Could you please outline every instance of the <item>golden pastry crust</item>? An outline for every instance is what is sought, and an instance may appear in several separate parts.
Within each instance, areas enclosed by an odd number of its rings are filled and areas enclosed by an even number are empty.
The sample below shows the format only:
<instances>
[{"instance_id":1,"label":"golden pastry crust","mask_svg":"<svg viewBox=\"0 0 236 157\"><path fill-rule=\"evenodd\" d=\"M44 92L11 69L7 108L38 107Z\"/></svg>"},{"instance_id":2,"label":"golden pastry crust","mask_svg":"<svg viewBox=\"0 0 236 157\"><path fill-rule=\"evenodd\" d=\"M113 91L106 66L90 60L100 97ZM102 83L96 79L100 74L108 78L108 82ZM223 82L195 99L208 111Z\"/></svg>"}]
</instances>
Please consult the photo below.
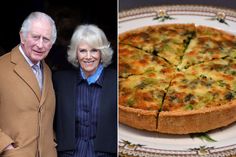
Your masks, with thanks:
<instances>
[{"instance_id":1,"label":"golden pastry crust","mask_svg":"<svg viewBox=\"0 0 236 157\"><path fill-rule=\"evenodd\" d=\"M206 132L214 129L226 126L236 121L236 101L232 101L227 104L225 104L222 106L210 108L207 108L199 110L188 111L182 112L184 111L166 112L160 112L158 119L158 124L157 131L159 132L173 134L182 134Z\"/></svg>"},{"instance_id":2,"label":"golden pastry crust","mask_svg":"<svg viewBox=\"0 0 236 157\"><path fill-rule=\"evenodd\" d=\"M157 126L157 111L147 111L140 109L136 109L128 107L123 106L119 106L119 121L122 123L135 128L143 130L154 131L158 131L156 130Z\"/></svg>"}]
</instances>

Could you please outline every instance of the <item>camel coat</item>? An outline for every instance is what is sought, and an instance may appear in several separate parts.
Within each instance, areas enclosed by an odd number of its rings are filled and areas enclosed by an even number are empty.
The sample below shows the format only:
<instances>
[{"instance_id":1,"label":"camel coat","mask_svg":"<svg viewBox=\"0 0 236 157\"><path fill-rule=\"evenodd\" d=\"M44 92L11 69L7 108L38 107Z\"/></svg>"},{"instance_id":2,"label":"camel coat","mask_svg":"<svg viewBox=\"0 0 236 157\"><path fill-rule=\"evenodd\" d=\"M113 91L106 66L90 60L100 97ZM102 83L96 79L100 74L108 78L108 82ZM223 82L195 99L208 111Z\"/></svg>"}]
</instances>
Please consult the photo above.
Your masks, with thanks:
<instances>
[{"instance_id":1,"label":"camel coat","mask_svg":"<svg viewBox=\"0 0 236 157\"><path fill-rule=\"evenodd\" d=\"M56 152L53 131L53 121L55 106L55 95L51 79L51 72L48 66L47 66L43 60L43 77L44 75L42 94L41 93L37 80L31 68L20 52L19 49L19 45L10 52L0 58L0 157L57 157ZM14 143L15 149L3 151L10 143Z\"/></svg>"}]
</instances>

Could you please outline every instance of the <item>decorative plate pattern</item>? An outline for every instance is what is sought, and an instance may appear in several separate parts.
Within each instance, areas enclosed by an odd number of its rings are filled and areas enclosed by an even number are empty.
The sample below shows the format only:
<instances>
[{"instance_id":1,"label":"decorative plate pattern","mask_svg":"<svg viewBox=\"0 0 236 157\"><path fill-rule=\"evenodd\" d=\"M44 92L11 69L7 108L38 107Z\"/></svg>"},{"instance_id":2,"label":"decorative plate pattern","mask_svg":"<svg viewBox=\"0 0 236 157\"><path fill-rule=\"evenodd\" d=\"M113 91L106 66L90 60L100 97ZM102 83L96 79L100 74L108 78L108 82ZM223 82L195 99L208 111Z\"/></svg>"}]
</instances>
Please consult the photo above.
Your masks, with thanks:
<instances>
[{"instance_id":1,"label":"decorative plate pattern","mask_svg":"<svg viewBox=\"0 0 236 157\"><path fill-rule=\"evenodd\" d=\"M200 156L215 157L224 157L236 155L236 125L235 123L224 128L214 130L207 133L207 137L199 137L187 135L176 135L160 134L162 133L144 131L131 128L122 124L119 125L119 152L120 156L126 155L128 156L149 157L153 156L194 157ZM220 29L236 35L236 13L234 10L212 7L206 6L184 5L173 5L171 6L160 6L139 8L125 11L119 13L119 33L121 33L137 28L149 25L165 24L172 23L193 23L197 25L204 25ZM208 138L209 136L210 140L204 140L204 138Z\"/></svg>"}]
</instances>

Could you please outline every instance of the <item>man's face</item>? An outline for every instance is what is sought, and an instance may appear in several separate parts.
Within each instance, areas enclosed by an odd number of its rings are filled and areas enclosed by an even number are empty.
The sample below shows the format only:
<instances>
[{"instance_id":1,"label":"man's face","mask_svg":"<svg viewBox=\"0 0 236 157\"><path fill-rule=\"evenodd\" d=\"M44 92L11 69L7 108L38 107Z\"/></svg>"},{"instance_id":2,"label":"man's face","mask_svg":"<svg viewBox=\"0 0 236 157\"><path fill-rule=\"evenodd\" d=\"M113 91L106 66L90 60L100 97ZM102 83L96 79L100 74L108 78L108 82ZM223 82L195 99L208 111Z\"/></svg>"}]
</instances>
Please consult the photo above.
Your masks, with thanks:
<instances>
[{"instance_id":1,"label":"man's face","mask_svg":"<svg viewBox=\"0 0 236 157\"><path fill-rule=\"evenodd\" d=\"M48 54L52 46L52 38L51 40L52 32L52 28L49 22L45 20L34 20L36 21L32 21L32 23L30 29L25 38L24 37L22 33L23 32L20 32L21 44L26 56L35 64L44 59Z\"/></svg>"}]
</instances>

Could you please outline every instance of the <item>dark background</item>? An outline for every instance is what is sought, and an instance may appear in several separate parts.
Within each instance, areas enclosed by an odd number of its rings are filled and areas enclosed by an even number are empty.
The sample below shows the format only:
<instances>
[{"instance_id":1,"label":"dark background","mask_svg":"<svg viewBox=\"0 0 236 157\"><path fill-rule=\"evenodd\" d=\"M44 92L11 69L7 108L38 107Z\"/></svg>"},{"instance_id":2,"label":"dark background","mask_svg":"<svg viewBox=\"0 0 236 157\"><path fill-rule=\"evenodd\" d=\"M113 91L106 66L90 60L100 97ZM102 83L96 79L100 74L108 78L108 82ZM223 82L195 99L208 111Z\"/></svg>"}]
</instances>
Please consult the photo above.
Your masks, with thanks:
<instances>
[{"instance_id":1,"label":"dark background","mask_svg":"<svg viewBox=\"0 0 236 157\"><path fill-rule=\"evenodd\" d=\"M0 18L1 22L0 27L0 56L8 52L20 42L19 36L19 32L21 25L23 21L30 12L35 11L42 11L48 14L53 18L55 22L57 27L58 35L56 42L53 47L46 60L52 70L58 70L70 68L70 64L67 63L66 58L66 50L73 32L76 26L80 24L89 23L95 24L102 29L105 33L108 39L111 43L114 53L112 66L116 69L117 59L117 2L113 0L102 1L94 0L29 0L21 0L17 1L6 1L2 4L0 4Z\"/></svg>"},{"instance_id":2,"label":"dark background","mask_svg":"<svg viewBox=\"0 0 236 157\"><path fill-rule=\"evenodd\" d=\"M182 4L201 5L205 5L219 7L223 8L236 9L236 1L234 0L119 0L119 11L123 11L128 9L147 6L152 6L157 5L155 6L162 5L177 5Z\"/></svg>"}]
</instances>

